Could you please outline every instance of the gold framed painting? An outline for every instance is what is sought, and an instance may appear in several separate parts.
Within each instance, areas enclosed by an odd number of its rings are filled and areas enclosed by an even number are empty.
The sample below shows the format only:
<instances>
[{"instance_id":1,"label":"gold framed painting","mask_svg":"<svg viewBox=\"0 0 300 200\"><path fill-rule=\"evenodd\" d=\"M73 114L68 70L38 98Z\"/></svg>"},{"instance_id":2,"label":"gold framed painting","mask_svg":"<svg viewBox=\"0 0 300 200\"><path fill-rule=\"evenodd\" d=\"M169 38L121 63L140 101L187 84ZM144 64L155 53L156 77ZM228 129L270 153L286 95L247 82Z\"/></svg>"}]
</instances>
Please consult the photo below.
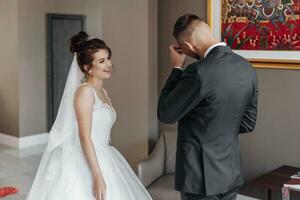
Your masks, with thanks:
<instances>
[{"instance_id":1,"label":"gold framed painting","mask_svg":"<svg viewBox=\"0 0 300 200\"><path fill-rule=\"evenodd\" d=\"M300 0L207 0L207 20L215 37L221 41L225 42L238 54L246 58L259 68L300 69Z\"/></svg>"}]
</instances>

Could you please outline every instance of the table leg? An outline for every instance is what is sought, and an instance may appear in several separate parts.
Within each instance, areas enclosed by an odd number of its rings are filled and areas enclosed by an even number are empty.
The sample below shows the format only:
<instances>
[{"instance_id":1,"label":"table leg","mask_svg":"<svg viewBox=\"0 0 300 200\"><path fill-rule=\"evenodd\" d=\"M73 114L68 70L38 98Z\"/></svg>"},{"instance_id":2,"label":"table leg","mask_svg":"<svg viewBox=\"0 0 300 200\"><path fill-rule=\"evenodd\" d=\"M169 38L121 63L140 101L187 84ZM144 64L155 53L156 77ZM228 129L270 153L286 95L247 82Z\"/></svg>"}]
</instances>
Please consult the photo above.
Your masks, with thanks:
<instances>
[{"instance_id":1,"label":"table leg","mask_svg":"<svg viewBox=\"0 0 300 200\"><path fill-rule=\"evenodd\" d=\"M267 199L270 200L271 200L272 196L272 192L269 188L267 191Z\"/></svg>"}]
</instances>

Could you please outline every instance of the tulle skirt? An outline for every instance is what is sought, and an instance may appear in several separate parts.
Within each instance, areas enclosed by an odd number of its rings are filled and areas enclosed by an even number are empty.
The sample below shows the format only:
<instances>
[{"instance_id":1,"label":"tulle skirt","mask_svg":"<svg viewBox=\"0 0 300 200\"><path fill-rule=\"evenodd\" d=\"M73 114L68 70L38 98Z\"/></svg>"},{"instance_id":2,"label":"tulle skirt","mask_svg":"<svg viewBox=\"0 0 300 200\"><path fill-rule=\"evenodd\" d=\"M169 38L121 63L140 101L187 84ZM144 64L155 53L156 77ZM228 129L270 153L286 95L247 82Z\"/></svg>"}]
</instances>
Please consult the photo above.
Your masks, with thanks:
<instances>
[{"instance_id":1,"label":"tulle skirt","mask_svg":"<svg viewBox=\"0 0 300 200\"><path fill-rule=\"evenodd\" d=\"M26 200L94 200L95 198L93 194L93 180L88 166L84 156L80 148L72 148L72 150L68 150L56 149L51 152L44 152L37 174L31 189L27 196ZM106 186L106 200L150 200L152 199L128 163L120 153L113 147L109 145L96 148L97 157L104 179ZM61 156L65 154L66 156Z\"/></svg>"}]
</instances>

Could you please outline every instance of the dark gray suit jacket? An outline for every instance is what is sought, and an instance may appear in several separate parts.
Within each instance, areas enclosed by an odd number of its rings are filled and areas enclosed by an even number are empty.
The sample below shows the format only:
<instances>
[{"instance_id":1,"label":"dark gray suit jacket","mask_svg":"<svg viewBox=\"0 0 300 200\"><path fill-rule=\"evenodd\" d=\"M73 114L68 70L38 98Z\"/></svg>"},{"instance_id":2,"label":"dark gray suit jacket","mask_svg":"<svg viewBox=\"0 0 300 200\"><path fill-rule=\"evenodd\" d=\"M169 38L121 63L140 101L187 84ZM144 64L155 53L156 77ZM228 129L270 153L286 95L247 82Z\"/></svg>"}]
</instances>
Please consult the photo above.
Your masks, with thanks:
<instances>
[{"instance_id":1,"label":"dark gray suit jacket","mask_svg":"<svg viewBox=\"0 0 300 200\"><path fill-rule=\"evenodd\" d=\"M173 69L161 93L158 108L158 116L159 120L165 123L174 123L178 120L178 132L175 173L175 186L176 190L189 193L212 195L223 193L228 191L243 184L243 177L241 171L241 166L239 140L239 133L244 133L253 131L256 123L257 110L258 90L256 72L250 63L242 57L236 54L227 46L216 46L204 59L191 64L183 71L179 69Z\"/></svg>"}]
</instances>

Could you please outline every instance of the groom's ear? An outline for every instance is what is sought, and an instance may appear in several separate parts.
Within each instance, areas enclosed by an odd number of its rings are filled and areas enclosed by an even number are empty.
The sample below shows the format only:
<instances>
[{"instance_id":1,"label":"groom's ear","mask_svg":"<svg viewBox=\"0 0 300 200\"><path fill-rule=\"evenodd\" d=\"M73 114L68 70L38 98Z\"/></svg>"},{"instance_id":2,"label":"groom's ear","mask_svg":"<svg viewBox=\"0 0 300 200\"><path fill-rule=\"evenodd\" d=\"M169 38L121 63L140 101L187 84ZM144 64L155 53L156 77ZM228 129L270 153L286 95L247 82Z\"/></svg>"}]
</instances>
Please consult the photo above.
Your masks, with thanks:
<instances>
[{"instance_id":1,"label":"groom's ear","mask_svg":"<svg viewBox=\"0 0 300 200\"><path fill-rule=\"evenodd\" d=\"M196 51L196 50L193 45L189 42L185 41L187 42L184 42L184 44L188 49L192 51Z\"/></svg>"}]
</instances>

